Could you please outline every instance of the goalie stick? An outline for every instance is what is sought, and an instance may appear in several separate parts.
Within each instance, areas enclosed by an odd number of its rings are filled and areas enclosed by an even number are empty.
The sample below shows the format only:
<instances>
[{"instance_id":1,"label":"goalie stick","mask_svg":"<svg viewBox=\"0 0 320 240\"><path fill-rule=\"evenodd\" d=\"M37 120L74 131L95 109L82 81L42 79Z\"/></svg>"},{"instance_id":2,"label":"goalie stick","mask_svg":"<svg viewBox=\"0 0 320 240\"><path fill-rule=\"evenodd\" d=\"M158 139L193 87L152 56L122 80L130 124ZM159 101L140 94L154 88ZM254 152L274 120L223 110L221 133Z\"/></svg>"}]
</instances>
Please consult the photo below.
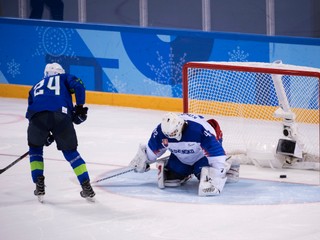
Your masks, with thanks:
<instances>
[{"instance_id":1,"label":"goalie stick","mask_svg":"<svg viewBox=\"0 0 320 240\"><path fill-rule=\"evenodd\" d=\"M101 182L102 181L116 177L130 172L134 171L135 168L127 167L126 166L123 170L123 171L115 173L116 174L112 174L108 176L97 180L93 182L92 183L92 184ZM164 156L166 157L159 158L158 157L157 162L163 161L168 159L170 157L168 156ZM231 157L232 156L227 156L227 159L225 160L229 160ZM121 170L120 168L119 170Z\"/></svg>"},{"instance_id":2,"label":"goalie stick","mask_svg":"<svg viewBox=\"0 0 320 240\"><path fill-rule=\"evenodd\" d=\"M133 167L125 167L123 171L113 174L103 178L97 180L91 183L96 183L109 179L116 177L123 174L128 173L132 171L134 171L135 168ZM157 161L162 161L169 158L167 157L169 156L166 156L164 157L158 158Z\"/></svg>"},{"instance_id":3,"label":"goalie stick","mask_svg":"<svg viewBox=\"0 0 320 240\"><path fill-rule=\"evenodd\" d=\"M0 174L1 174L6 171L6 170L10 168L24 158L29 154L29 151L28 151L22 155L17 159L7 166L5 168L1 169L0 170Z\"/></svg>"}]
</instances>

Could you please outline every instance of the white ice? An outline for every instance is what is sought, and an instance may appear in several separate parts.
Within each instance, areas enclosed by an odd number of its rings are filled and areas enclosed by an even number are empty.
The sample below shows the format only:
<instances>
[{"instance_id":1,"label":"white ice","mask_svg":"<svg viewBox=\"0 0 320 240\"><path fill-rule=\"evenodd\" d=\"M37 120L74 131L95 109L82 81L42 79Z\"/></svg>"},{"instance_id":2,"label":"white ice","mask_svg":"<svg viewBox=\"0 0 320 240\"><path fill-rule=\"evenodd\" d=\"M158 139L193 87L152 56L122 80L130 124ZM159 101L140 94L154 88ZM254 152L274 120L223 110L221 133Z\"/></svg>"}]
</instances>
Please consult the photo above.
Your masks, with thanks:
<instances>
[{"instance_id":1,"label":"white ice","mask_svg":"<svg viewBox=\"0 0 320 240\"><path fill-rule=\"evenodd\" d=\"M217 203L208 203L208 198L204 201L188 202L168 201L144 197L140 195L144 187L126 182L134 177L136 173L129 173L93 186L96 192L96 203L90 203L79 197L80 187L70 166L53 144L45 150L46 193L44 203L39 203L33 194L34 184L32 183L28 158L24 159L0 175L0 240L7 240L83 240L101 239L138 240L206 240L284 240L320 240L320 199L312 202L297 202L293 197L280 204L249 204L253 200L248 198L248 204L225 204L221 201ZM139 143L147 141L152 131L163 115L162 111L94 105L89 105L88 121L76 127L79 143L78 150L87 163L87 168L93 181L103 178L112 171L126 167L136 152ZM26 138L27 121L24 117L28 101L21 99L0 98L0 168L4 168L28 150ZM285 174L289 177L285 180L298 183L306 183L305 188L311 185L319 192L320 176L318 171L261 168L243 165L240 172L241 178L239 184L228 189L236 189L243 201L241 179L265 179L271 183L264 194L275 197L284 193L277 191L277 184L280 180L278 175ZM176 193L169 190L161 190L161 197L171 199ZM111 184L117 185L124 192L131 192L127 195L112 189ZM153 183L149 181L144 190L149 193ZM199 198L191 192L183 197L195 199ZM227 185L222 196L214 197L223 199L228 193ZM150 194L159 193L155 182L154 189ZM151 171L144 176L150 176L155 170L153 165ZM304 191L302 187L301 195L307 199ZM141 179L143 175L137 175L137 180ZM238 198L234 193L233 198Z\"/></svg>"}]
</instances>

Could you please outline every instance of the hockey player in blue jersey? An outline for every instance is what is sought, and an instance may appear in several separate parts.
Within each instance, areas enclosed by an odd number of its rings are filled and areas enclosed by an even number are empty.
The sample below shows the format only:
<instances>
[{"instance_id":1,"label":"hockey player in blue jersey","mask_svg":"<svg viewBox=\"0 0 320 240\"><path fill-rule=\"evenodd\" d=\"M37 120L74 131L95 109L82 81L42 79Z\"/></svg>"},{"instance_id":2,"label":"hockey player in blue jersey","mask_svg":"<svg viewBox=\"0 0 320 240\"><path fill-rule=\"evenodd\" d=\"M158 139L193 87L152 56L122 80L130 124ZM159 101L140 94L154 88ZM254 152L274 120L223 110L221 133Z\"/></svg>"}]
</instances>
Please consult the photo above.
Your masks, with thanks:
<instances>
[{"instance_id":1,"label":"hockey player in blue jersey","mask_svg":"<svg viewBox=\"0 0 320 240\"><path fill-rule=\"evenodd\" d=\"M135 172L147 172L150 168L150 164L157 161L158 176L158 187L161 188L179 186L185 182L193 175L199 180L198 196L215 196L221 193L228 178L230 182L234 182L238 181L240 164L236 163L232 164L228 161L224 150L222 146L222 134L218 122L213 119L207 121L201 116L189 114L182 114L168 113L164 115L161 123L154 130L147 144L140 144L138 151L136 155L129 165L135 168ZM170 153L169 157L164 160L158 161L156 160L164 154L168 150Z\"/></svg>"},{"instance_id":2,"label":"hockey player in blue jersey","mask_svg":"<svg viewBox=\"0 0 320 240\"><path fill-rule=\"evenodd\" d=\"M29 121L27 133L32 180L36 185L36 189L33 193L38 197L40 201L45 193L43 151L43 147L49 145L55 140L58 150L62 151L65 158L70 164L74 171L82 188L80 194L82 197L92 199L95 195L90 183L90 180L85 161L82 158L77 150L78 143L75 129L73 123L80 124L84 122L87 118L88 107L84 107L85 101L85 88L83 83L80 79L73 75L66 73L59 63L48 63L45 68L43 79L36 83L29 92L28 103L28 107L26 115ZM75 94L76 105L73 107L72 94Z\"/></svg>"}]
</instances>

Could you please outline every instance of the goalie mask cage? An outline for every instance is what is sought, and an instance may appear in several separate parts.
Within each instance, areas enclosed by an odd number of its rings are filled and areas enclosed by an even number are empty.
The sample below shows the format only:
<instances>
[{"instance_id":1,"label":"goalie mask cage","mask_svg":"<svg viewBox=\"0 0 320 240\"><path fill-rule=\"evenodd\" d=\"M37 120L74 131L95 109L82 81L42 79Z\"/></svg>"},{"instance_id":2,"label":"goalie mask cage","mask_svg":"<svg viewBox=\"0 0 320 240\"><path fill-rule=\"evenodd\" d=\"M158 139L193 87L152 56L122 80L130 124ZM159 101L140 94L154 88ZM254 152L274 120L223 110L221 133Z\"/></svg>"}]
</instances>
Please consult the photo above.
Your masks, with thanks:
<instances>
[{"instance_id":1,"label":"goalie mask cage","mask_svg":"<svg viewBox=\"0 0 320 240\"><path fill-rule=\"evenodd\" d=\"M319 87L320 69L278 63L236 62L188 62L183 67L183 112L188 113L194 113L218 120L223 132L223 144L227 154L239 154L243 155L242 163L251 163L256 160L272 161L275 157L276 149L279 139L287 139L284 135L284 123L289 119L296 132L302 147L303 159L299 162L313 162L312 167L304 167L319 170ZM279 110L282 115L276 114Z\"/></svg>"}]
</instances>

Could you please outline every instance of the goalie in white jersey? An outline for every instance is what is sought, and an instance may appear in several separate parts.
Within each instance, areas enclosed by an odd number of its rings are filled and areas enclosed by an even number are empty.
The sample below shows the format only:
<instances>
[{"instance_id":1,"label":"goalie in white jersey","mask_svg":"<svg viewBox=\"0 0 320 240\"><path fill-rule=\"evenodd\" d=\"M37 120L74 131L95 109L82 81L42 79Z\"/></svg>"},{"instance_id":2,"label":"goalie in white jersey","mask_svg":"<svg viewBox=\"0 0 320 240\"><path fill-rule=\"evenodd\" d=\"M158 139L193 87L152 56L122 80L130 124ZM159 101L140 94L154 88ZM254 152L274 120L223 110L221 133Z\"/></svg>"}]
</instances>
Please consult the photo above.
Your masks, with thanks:
<instances>
[{"instance_id":1,"label":"goalie in white jersey","mask_svg":"<svg viewBox=\"0 0 320 240\"><path fill-rule=\"evenodd\" d=\"M130 162L130 166L135 168L135 171L142 173L150 170L150 164L157 162L158 174L158 184L159 188L172 187L180 186L194 175L200 181L198 192L199 196L210 196L219 195L222 191L227 180L231 182L237 182L239 175L239 169L240 165L236 163L232 164L228 161L224 150L222 146L222 134L218 122L213 119L206 121L202 116L189 114L182 114L168 113L164 115L161 123L154 129L147 145L141 143L134 159ZM163 160L156 160L168 150L171 155Z\"/></svg>"}]
</instances>

